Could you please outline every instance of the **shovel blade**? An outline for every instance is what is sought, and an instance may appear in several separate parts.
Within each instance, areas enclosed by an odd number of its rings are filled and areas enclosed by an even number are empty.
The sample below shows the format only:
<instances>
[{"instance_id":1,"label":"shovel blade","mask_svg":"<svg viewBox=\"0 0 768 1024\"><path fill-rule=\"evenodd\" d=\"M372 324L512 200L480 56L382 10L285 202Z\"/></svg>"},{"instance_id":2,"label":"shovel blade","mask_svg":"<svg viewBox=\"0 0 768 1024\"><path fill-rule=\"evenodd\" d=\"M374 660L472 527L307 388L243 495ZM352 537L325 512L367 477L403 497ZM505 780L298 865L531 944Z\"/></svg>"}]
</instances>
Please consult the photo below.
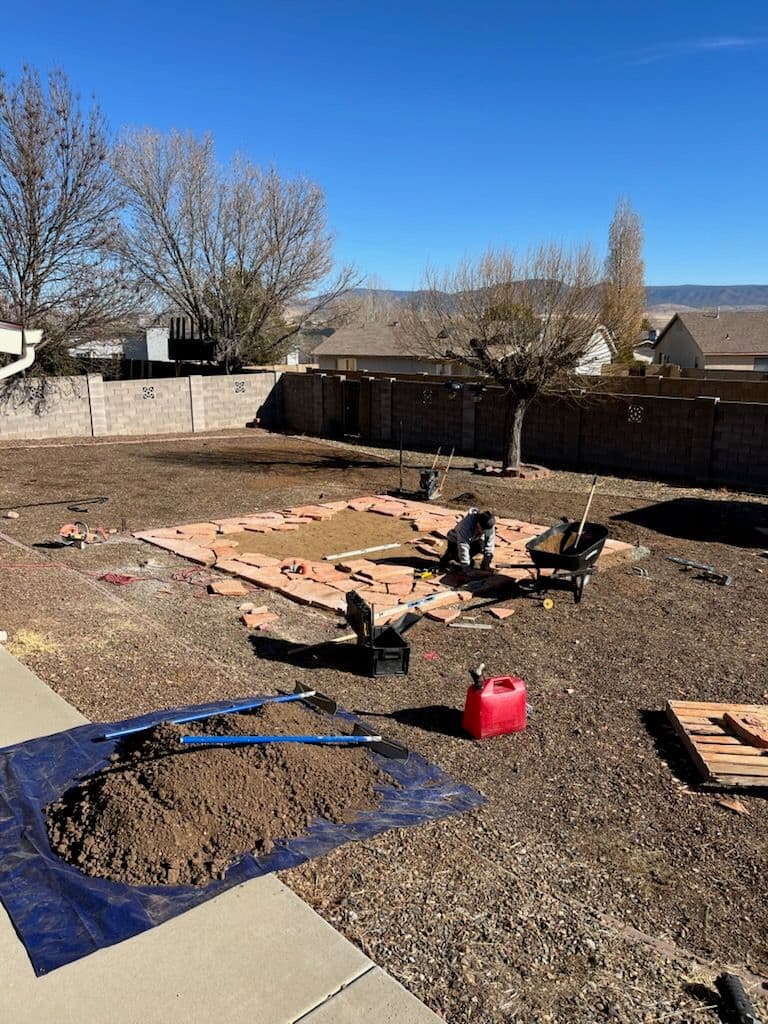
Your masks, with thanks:
<instances>
[{"instance_id":1,"label":"shovel blade","mask_svg":"<svg viewBox=\"0 0 768 1024\"><path fill-rule=\"evenodd\" d=\"M370 744L371 749L382 756L390 759L407 760L409 755L409 749L401 744L384 738L380 738ZM371 729L357 722L354 726L352 736L377 736L378 734Z\"/></svg>"},{"instance_id":2,"label":"shovel blade","mask_svg":"<svg viewBox=\"0 0 768 1024\"><path fill-rule=\"evenodd\" d=\"M336 713L337 709L337 703L332 699L321 693L314 691L312 696L305 696L304 701L316 709L332 715ZM300 682L296 682L294 694L307 694L312 691L310 687Z\"/></svg>"}]
</instances>

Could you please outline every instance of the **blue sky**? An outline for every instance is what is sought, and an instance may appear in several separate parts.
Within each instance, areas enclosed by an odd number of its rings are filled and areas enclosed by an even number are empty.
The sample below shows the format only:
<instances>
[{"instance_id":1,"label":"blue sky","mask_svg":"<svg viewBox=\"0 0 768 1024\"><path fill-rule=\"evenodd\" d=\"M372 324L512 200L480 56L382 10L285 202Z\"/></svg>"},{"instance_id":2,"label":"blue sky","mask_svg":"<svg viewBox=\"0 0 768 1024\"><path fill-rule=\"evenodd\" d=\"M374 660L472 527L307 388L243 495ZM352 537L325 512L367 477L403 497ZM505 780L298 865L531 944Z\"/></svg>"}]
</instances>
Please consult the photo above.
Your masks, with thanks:
<instances>
[{"instance_id":1,"label":"blue sky","mask_svg":"<svg viewBox=\"0 0 768 1024\"><path fill-rule=\"evenodd\" d=\"M616 199L627 194L645 222L647 283L768 283L768 11L763 3L680 0L636 3L434 0L355 0L188 3L139 0L119 5L41 0L36 4L5 4L0 25L0 66L13 78L23 63L64 69L84 96L96 95L114 128L126 124L213 132L223 160L239 149L287 174L304 173L325 188L338 256L395 289L416 286L426 263L446 267L493 244L522 248L541 240L590 241L602 252Z\"/></svg>"}]
</instances>

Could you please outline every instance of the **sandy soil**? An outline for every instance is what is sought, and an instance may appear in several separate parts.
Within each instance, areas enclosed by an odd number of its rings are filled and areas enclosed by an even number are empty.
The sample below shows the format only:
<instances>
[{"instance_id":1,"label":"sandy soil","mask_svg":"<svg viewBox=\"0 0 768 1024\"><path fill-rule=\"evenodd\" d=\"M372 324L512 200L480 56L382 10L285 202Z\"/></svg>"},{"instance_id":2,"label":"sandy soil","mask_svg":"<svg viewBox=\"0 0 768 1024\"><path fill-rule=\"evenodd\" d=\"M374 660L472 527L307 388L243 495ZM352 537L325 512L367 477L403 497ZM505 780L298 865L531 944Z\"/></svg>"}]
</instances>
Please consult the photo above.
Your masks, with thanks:
<instances>
[{"instance_id":1,"label":"sandy soil","mask_svg":"<svg viewBox=\"0 0 768 1024\"><path fill-rule=\"evenodd\" d=\"M249 636L238 620L237 600L206 595L206 578L179 559L123 536L82 552L40 547L70 515L61 505L21 508L25 504L107 493L111 501L94 509L93 524L141 529L370 493L397 486L397 467L382 461L386 453L251 432L222 439L0 449L0 505L20 508L20 519L0 521L0 622L17 654L88 717L108 720L159 707L273 690L300 680L310 683L489 796L486 807L468 816L386 834L369 843L351 845L285 876L285 882L452 1024L546 1021L579 1024L601 1021L716 1020L712 979L724 966L754 974L752 992L763 1016L762 976L768 976L768 918L764 888L768 809L761 793L741 794L747 814L734 814L698 785L660 713L667 699L767 701L768 658L765 637L768 562L763 554L766 501L758 496L677 488L629 479L602 479L590 518L608 524L614 537L651 548L644 579L626 565L597 574L578 607L566 592L554 592L551 612L528 595L508 602L516 614L487 633L452 629L424 621L411 631L411 672L407 678L361 679L349 646L291 654L292 645L336 635L344 625L271 594L257 599L281 614L275 634ZM499 513L540 522L580 515L590 481L587 475L558 474L541 481L488 480L472 475L462 459L451 473L445 500L493 506ZM478 744L457 728L471 666L482 660L493 674L518 673L528 684L532 715L526 732ZM667 554L697 559L734 575L729 589L707 583L667 560ZM98 581L105 570L141 575L143 581L119 588ZM493 621L479 605L468 613L478 624Z\"/></svg>"},{"instance_id":2,"label":"sandy soil","mask_svg":"<svg viewBox=\"0 0 768 1024\"><path fill-rule=\"evenodd\" d=\"M299 530L288 532L257 533L250 531L226 535L224 542L229 543L236 541L239 552L253 552L281 558L292 556L321 561L328 555L338 555L354 549L359 550L373 546L397 543L403 545L419 537L411 523L373 513L348 510L342 510L326 521L301 524ZM400 553L405 555L412 553L412 549L403 546ZM372 558L385 556L386 552L379 555L373 554Z\"/></svg>"}]
</instances>

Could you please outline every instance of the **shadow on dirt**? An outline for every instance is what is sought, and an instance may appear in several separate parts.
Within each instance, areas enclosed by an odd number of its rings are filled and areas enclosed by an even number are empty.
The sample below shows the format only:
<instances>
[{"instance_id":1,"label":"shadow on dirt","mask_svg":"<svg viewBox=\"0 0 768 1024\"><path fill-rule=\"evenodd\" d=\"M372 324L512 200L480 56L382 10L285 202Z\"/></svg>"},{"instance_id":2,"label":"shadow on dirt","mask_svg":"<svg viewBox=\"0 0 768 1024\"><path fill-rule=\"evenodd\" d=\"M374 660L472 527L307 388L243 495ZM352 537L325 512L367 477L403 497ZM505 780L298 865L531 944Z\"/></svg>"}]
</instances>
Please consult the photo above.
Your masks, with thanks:
<instances>
[{"instance_id":1,"label":"shadow on dirt","mask_svg":"<svg viewBox=\"0 0 768 1024\"><path fill-rule=\"evenodd\" d=\"M709 1007L713 1007L718 1019L723 1024L728 1024L735 1019L723 1004L720 995L715 988L695 982L684 985L684 991L693 999L699 1002L701 1006L692 1012L697 1013Z\"/></svg>"},{"instance_id":2,"label":"shadow on dirt","mask_svg":"<svg viewBox=\"0 0 768 1024\"><path fill-rule=\"evenodd\" d=\"M673 728L664 712L655 710L640 710L640 717L643 724L653 741L655 749L658 755L669 767L673 773L680 781L689 786L698 786L701 780L679 737Z\"/></svg>"},{"instance_id":3,"label":"shadow on dirt","mask_svg":"<svg viewBox=\"0 0 768 1024\"><path fill-rule=\"evenodd\" d=\"M251 635L248 639L256 656L263 660L284 663L298 669L309 670L330 670L363 677L365 673L361 653L357 645L350 642L341 644L327 643L303 650L294 643L268 636Z\"/></svg>"},{"instance_id":4,"label":"shadow on dirt","mask_svg":"<svg viewBox=\"0 0 768 1024\"><path fill-rule=\"evenodd\" d=\"M437 733L456 738L471 739L461 728L462 716L462 710L444 705L428 705L421 707L406 708L387 713L367 711L362 709L356 709L354 713L367 719L388 718L401 724L413 727L428 732Z\"/></svg>"},{"instance_id":5,"label":"shadow on dirt","mask_svg":"<svg viewBox=\"0 0 768 1024\"><path fill-rule=\"evenodd\" d=\"M216 447L209 448L203 443L199 449L178 451L171 449L147 453L147 458L160 463L189 467L239 470L257 468L262 472L281 472L286 468L301 467L307 470L323 472L353 469L382 469L382 461L364 457L350 458L331 453L324 455L314 452L294 452L281 449L249 448L242 444L228 450L223 442L218 442Z\"/></svg>"},{"instance_id":6,"label":"shadow on dirt","mask_svg":"<svg viewBox=\"0 0 768 1024\"><path fill-rule=\"evenodd\" d=\"M657 754L668 766L677 779L690 788L713 794L747 794L753 797L768 797L768 787L742 786L734 784L720 789L716 783L708 783L703 780L665 713L657 710L640 710L640 717L642 722L653 741Z\"/></svg>"},{"instance_id":7,"label":"shadow on dirt","mask_svg":"<svg viewBox=\"0 0 768 1024\"><path fill-rule=\"evenodd\" d=\"M612 516L612 521L627 522L667 536L694 541L726 544L742 547L768 546L768 503L696 498L678 498Z\"/></svg>"}]
</instances>

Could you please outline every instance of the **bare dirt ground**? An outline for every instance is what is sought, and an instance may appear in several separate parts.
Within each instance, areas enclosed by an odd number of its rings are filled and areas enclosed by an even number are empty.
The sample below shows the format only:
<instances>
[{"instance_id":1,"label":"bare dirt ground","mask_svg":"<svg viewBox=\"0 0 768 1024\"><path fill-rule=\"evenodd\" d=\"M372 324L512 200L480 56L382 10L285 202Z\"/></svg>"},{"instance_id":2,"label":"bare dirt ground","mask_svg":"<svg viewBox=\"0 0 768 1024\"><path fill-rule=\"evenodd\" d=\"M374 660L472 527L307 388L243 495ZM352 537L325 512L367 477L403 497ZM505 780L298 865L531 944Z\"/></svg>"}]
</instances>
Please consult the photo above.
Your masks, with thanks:
<instances>
[{"instance_id":1,"label":"bare dirt ground","mask_svg":"<svg viewBox=\"0 0 768 1024\"><path fill-rule=\"evenodd\" d=\"M749 976L759 1013L768 1011L761 984L768 971L768 914L763 881L768 842L768 807L762 793L741 793L747 815L730 811L697 784L660 712L668 698L768 702L768 650L765 639L768 562L757 526L768 523L766 498L603 478L589 518L610 525L612 536L651 548L645 579L625 565L596 574L579 607L566 592L553 592L554 610L527 596L509 602L516 614L490 631L457 630L424 620L410 632L411 670L408 678L366 679L356 674L353 651L343 645L295 657L291 645L337 635L344 624L271 594L254 595L281 616L273 631L249 636L238 620L237 599L207 596L202 575L180 559L121 534L85 551L40 547L72 516L109 527L143 529L381 491L398 485L398 472L385 453L251 431L222 438L142 439L140 443L0 446L0 508L19 509L19 520L0 519L0 628L8 630L10 649L88 717L107 721L157 708L312 684L488 796L488 805L471 815L386 834L368 843L350 845L283 876L288 885L450 1023L717 1021L712 979L725 966ZM542 523L582 512L590 478L561 472L541 481L486 480L470 473L463 459L451 473L444 499L492 507L501 514ZM532 715L526 732L477 744L461 735L459 723L470 668L480 660L492 674L520 674L528 684ZM731 588L704 582L665 559L666 554L692 558L734 575ZM109 502L85 514L36 503L108 495ZM98 579L106 570L146 577L119 589ZM479 606L465 621L492 622ZM423 465L425 456L407 453L408 466Z\"/></svg>"}]
</instances>

